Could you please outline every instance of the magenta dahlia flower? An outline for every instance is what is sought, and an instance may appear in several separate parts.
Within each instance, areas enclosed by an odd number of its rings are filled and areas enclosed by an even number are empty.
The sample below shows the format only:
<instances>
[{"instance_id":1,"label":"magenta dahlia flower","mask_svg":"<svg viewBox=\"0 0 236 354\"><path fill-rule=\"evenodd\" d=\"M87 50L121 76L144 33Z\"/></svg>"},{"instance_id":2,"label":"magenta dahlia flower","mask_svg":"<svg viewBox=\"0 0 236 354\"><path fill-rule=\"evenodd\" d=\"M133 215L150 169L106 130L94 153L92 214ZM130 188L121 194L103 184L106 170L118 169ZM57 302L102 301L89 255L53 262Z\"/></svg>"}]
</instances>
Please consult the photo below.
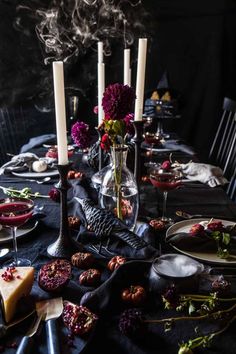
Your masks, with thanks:
<instances>
[{"instance_id":1,"label":"magenta dahlia flower","mask_svg":"<svg viewBox=\"0 0 236 354\"><path fill-rule=\"evenodd\" d=\"M131 135L134 135L134 128L133 123L134 119L134 115L133 113L129 113L124 117L124 121L126 126L126 132Z\"/></svg>"},{"instance_id":2,"label":"magenta dahlia flower","mask_svg":"<svg viewBox=\"0 0 236 354\"><path fill-rule=\"evenodd\" d=\"M71 132L71 136L74 142L79 148L84 149L88 147L89 146L90 136L89 128L88 124L84 123L85 122L77 121L72 127Z\"/></svg>"},{"instance_id":3,"label":"magenta dahlia flower","mask_svg":"<svg viewBox=\"0 0 236 354\"><path fill-rule=\"evenodd\" d=\"M104 110L105 115L109 117L113 120L118 120L123 119L130 111L132 113L135 96L134 90L130 86L117 83L108 86L105 90L102 101L102 105Z\"/></svg>"},{"instance_id":4,"label":"magenta dahlia flower","mask_svg":"<svg viewBox=\"0 0 236 354\"><path fill-rule=\"evenodd\" d=\"M51 200L52 199L54 201L59 203L60 201L60 193L58 189L54 188L52 188L49 192L48 194Z\"/></svg>"}]
</instances>

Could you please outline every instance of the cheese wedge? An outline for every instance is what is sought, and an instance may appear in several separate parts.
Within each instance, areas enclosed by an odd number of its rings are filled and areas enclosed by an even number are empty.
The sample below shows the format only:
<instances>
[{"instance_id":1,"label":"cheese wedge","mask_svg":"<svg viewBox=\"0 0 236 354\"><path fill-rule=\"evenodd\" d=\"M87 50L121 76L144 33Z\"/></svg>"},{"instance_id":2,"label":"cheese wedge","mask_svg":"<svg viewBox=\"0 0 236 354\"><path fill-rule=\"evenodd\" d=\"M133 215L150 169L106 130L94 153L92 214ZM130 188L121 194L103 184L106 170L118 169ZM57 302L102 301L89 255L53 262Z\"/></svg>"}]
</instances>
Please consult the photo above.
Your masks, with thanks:
<instances>
[{"instance_id":1,"label":"cheese wedge","mask_svg":"<svg viewBox=\"0 0 236 354\"><path fill-rule=\"evenodd\" d=\"M13 279L9 281L5 281L2 276L7 269L0 269L0 292L1 294L5 320L8 324L14 316L16 309L17 304L19 299L25 296L29 295L33 285L34 277L34 267L15 267L16 271L13 274Z\"/></svg>"}]
</instances>

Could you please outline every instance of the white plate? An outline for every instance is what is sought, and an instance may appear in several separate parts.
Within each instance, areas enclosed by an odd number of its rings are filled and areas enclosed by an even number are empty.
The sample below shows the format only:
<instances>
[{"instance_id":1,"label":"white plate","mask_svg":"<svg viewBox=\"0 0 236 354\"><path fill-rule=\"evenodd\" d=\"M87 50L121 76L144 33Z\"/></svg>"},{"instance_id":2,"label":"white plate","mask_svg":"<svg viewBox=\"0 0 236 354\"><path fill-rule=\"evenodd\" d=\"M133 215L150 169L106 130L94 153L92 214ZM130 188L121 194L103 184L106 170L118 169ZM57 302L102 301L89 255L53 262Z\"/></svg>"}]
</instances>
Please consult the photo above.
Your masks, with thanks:
<instances>
[{"instance_id":1,"label":"white plate","mask_svg":"<svg viewBox=\"0 0 236 354\"><path fill-rule=\"evenodd\" d=\"M33 221L28 221L24 226L23 224L20 228L19 226L16 233L16 237L19 238L26 235L32 231L37 227L38 223L37 219ZM12 240L12 236L11 229L7 227L3 227L0 231L0 243L2 243L7 242Z\"/></svg>"},{"instance_id":2,"label":"white plate","mask_svg":"<svg viewBox=\"0 0 236 354\"><path fill-rule=\"evenodd\" d=\"M13 175L24 178L39 178L57 176L59 173L57 169L52 169L54 170L46 170L48 171L37 173L39 172L12 172Z\"/></svg>"},{"instance_id":3,"label":"white plate","mask_svg":"<svg viewBox=\"0 0 236 354\"><path fill-rule=\"evenodd\" d=\"M212 253L208 252L204 253L205 252L198 252L188 251L182 250L172 245L172 247L178 251L183 254L194 258L204 262L215 264L232 265L236 265L236 255L232 255L227 259L222 259L217 256L216 253L212 252ZM168 228L166 234L167 237L173 234L177 233L186 232L188 233L191 227L195 224L199 223L203 221L207 221L212 220L209 218L201 218L197 219L194 219L181 221L176 223ZM221 221L226 226L235 224L235 222L219 219L215 219L213 220Z\"/></svg>"}]
</instances>

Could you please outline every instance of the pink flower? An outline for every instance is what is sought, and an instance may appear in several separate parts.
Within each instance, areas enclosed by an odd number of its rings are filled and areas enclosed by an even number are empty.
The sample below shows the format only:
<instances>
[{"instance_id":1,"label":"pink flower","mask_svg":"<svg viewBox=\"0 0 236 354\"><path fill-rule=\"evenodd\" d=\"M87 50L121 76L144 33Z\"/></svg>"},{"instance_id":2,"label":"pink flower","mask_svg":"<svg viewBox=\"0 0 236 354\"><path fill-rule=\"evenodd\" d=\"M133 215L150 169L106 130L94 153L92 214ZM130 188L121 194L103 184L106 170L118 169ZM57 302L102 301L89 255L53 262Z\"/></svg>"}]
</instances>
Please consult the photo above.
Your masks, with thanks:
<instances>
[{"instance_id":1,"label":"pink flower","mask_svg":"<svg viewBox=\"0 0 236 354\"><path fill-rule=\"evenodd\" d=\"M171 164L169 160L167 160L163 162L161 166L162 168L162 169L166 170L170 170L171 168Z\"/></svg>"},{"instance_id":2,"label":"pink flower","mask_svg":"<svg viewBox=\"0 0 236 354\"><path fill-rule=\"evenodd\" d=\"M131 135L134 135L134 128L133 123L134 119L134 115L133 113L129 113L124 117L124 121L126 125L126 132Z\"/></svg>"},{"instance_id":3,"label":"pink flower","mask_svg":"<svg viewBox=\"0 0 236 354\"><path fill-rule=\"evenodd\" d=\"M98 106L94 106L93 111L95 114L98 114Z\"/></svg>"}]
</instances>

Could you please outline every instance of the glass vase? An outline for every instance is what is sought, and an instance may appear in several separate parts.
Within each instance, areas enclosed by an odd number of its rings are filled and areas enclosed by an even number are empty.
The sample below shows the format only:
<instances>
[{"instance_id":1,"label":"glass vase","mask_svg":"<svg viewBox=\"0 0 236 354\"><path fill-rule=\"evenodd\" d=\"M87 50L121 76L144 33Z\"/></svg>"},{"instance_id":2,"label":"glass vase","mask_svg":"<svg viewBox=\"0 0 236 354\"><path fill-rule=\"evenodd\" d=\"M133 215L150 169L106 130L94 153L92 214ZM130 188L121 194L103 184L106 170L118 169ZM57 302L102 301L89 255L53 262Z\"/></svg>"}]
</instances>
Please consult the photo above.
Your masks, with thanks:
<instances>
[{"instance_id":1,"label":"glass vase","mask_svg":"<svg viewBox=\"0 0 236 354\"><path fill-rule=\"evenodd\" d=\"M138 188L133 174L127 167L126 163L128 148L125 144L125 146L117 146L111 148L111 163L108 167L101 184L99 194L99 202L101 207L108 210L112 211L114 214L116 216L122 220L130 230L133 230L135 226L138 214L139 204Z\"/></svg>"}]
</instances>

